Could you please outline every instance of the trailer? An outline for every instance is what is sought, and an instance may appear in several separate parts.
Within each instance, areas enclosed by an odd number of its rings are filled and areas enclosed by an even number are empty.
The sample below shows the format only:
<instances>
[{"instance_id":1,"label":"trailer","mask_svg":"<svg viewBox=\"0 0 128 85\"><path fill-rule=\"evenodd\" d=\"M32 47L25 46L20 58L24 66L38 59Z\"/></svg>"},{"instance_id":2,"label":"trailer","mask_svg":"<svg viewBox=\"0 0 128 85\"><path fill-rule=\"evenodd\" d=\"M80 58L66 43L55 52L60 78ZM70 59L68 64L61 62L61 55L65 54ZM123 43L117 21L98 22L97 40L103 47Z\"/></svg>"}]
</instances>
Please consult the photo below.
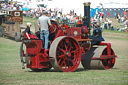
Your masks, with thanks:
<instances>
[{"instance_id":1,"label":"trailer","mask_svg":"<svg viewBox=\"0 0 128 85\"><path fill-rule=\"evenodd\" d=\"M4 9L0 9L0 37L5 36L7 36L15 38L15 41L21 41L21 27L20 26L23 22L23 12L19 10Z\"/></svg>"}]
</instances>

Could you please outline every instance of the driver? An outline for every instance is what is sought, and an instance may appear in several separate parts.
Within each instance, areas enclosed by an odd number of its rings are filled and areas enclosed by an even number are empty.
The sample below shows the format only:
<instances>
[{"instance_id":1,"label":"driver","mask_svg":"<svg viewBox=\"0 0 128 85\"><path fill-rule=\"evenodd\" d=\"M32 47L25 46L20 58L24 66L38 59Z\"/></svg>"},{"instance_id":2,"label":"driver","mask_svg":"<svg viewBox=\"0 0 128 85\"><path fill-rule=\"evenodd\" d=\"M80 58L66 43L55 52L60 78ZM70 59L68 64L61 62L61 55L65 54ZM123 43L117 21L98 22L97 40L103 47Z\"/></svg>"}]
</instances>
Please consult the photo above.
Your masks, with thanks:
<instances>
[{"instance_id":1,"label":"driver","mask_svg":"<svg viewBox=\"0 0 128 85\"><path fill-rule=\"evenodd\" d=\"M48 27L53 25L51 23L49 17L47 17L47 14L49 14L45 11L44 11L42 16L38 18L38 24L40 32L40 38L42 41L42 43L43 49L44 47L46 52L48 50L48 46L49 34L49 28Z\"/></svg>"}]
</instances>

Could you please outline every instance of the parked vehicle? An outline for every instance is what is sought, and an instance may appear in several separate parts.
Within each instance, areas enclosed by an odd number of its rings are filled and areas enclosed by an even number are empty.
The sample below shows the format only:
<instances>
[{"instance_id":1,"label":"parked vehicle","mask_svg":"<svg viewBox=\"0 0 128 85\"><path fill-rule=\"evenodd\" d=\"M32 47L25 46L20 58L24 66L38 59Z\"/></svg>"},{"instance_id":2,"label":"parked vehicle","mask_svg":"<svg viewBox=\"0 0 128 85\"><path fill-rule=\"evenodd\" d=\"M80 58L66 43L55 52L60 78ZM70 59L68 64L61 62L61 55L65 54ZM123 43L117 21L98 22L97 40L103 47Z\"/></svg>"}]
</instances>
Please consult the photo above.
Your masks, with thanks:
<instances>
[{"instance_id":1,"label":"parked vehicle","mask_svg":"<svg viewBox=\"0 0 128 85\"><path fill-rule=\"evenodd\" d=\"M5 9L0 9L0 37L5 36L14 37L15 39L15 41L20 41L21 39L21 27L20 26L23 22L23 12L19 10L15 10Z\"/></svg>"}]
</instances>

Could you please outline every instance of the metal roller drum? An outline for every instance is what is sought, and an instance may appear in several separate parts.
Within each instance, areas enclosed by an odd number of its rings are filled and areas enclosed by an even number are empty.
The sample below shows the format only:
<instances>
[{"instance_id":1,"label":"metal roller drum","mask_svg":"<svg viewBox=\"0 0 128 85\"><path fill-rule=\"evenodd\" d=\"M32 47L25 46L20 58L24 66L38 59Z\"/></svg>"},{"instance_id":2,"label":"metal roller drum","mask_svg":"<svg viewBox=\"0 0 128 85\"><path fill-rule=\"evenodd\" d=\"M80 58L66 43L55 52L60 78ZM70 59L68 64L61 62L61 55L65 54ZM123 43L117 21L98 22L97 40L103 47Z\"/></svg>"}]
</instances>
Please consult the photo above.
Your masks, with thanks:
<instances>
[{"instance_id":1,"label":"metal roller drum","mask_svg":"<svg viewBox=\"0 0 128 85\"><path fill-rule=\"evenodd\" d=\"M82 55L82 59L81 60L82 64L85 69L109 69L113 67L115 62L115 58L102 59L101 56L102 55L107 55L107 50L106 46L93 46L89 51ZM111 55L115 56L115 55L112 49L111 50Z\"/></svg>"}]
</instances>

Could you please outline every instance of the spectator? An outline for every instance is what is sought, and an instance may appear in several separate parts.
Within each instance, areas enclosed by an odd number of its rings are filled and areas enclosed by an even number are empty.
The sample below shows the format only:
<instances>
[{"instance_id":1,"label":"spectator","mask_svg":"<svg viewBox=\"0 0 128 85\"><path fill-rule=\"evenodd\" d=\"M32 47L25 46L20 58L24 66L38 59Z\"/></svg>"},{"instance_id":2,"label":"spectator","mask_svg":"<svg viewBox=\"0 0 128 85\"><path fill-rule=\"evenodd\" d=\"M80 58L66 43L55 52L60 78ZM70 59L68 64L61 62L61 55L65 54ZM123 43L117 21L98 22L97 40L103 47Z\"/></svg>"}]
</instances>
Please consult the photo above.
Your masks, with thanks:
<instances>
[{"instance_id":1,"label":"spectator","mask_svg":"<svg viewBox=\"0 0 128 85\"><path fill-rule=\"evenodd\" d=\"M109 18L108 21L108 26L111 31L111 26L112 22Z\"/></svg>"},{"instance_id":2,"label":"spectator","mask_svg":"<svg viewBox=\"0 0 128 85\"><path fill-rule=\"evenodd\" d=\"M102 20L104 17L104 13L105 12L101 11Z\"/></svg>"},{"instance_id":3,"label":"spectator","mask_svg":"<svg viewBox=\"0 0 128 85\"><path fill-rule=\"evenodd\" d=\"M108 11L107 17L108 15L108 19L110 17L110 13Z\"/></svg>"},{"instance_id":4,"label":"spectator","mask_svg":"<svg viewBox=\"0 0 128 85\"><path fill-rule=\"evenodd\" d=\"M120 15L118 13L118 23L120 23Z\"/></svg>"},{"instance_id":5,"label":"spectator","mask_svg":"<svg viewBox=\"0 0 128 85\"><path fill-rule=\"evenodd\" d=\"M111 30L114 30L114 27L112 25Z\"/></svg>"},{"instance_id":6,"label":"spectator","mask_svg":"<svg viewBox=\"0 0 128 85\"><path fill-rule=\"evenodd\" d=\"M121 24L123 24L124 20L123 14L121 17Z\"/></svg>"},{"instance_id":7,"label":"spectator","mask_svg":"<svg viewBox=\"0 0 128 85\"><path fill-rule=\"evenodd\" d=\"M70 23L73 23L73 15L71 15L70 18Z\"/></svg>"},{"instance_id":8,"label":"spectator","mask_svg":"<svg viewBox=\"0 0 128 85\"><path fill-rule=\"evenodd\" d=\"M128 31L128 18L125 22L127 27L126 30L127 33Z\"/></svg>"},{"instance_id":9,"label":"spectator","mask_svg":"<svg viewBox=\"0 0 128 85\"><path fill-rule=\"evenodd\" d=\"M117 15L115 11L114 16L116 20L116 15Z\"/></svg>"},{"instance_id":10,"label":"spectator","mask_svg":"<svg viewBox=\"0 0 128 85\"><path fill-rule=\"evenodd\" d=\"M70 15L68 13L66 17L68 21L69 24L70 20Z\"/></svg>"},{"instance_id":11,"label":"spectator","mask_svg":"<svg viewBox=\"0 0 128 85\"><path fill-rule=\"evenodd\" d=\"M107 25L108 23L106 19L105 18L104 27L107 31Z\"/></svg>"},{"instance_id":12,"label":"spectator","mask_svg":"<svg viewBox=\"0 0 128 85\"><path fill-rule=\"evenodd\" d=\"M123 12L124 14L125 17L127 13L126 10Z\"/></svg>"}]
</instances>

